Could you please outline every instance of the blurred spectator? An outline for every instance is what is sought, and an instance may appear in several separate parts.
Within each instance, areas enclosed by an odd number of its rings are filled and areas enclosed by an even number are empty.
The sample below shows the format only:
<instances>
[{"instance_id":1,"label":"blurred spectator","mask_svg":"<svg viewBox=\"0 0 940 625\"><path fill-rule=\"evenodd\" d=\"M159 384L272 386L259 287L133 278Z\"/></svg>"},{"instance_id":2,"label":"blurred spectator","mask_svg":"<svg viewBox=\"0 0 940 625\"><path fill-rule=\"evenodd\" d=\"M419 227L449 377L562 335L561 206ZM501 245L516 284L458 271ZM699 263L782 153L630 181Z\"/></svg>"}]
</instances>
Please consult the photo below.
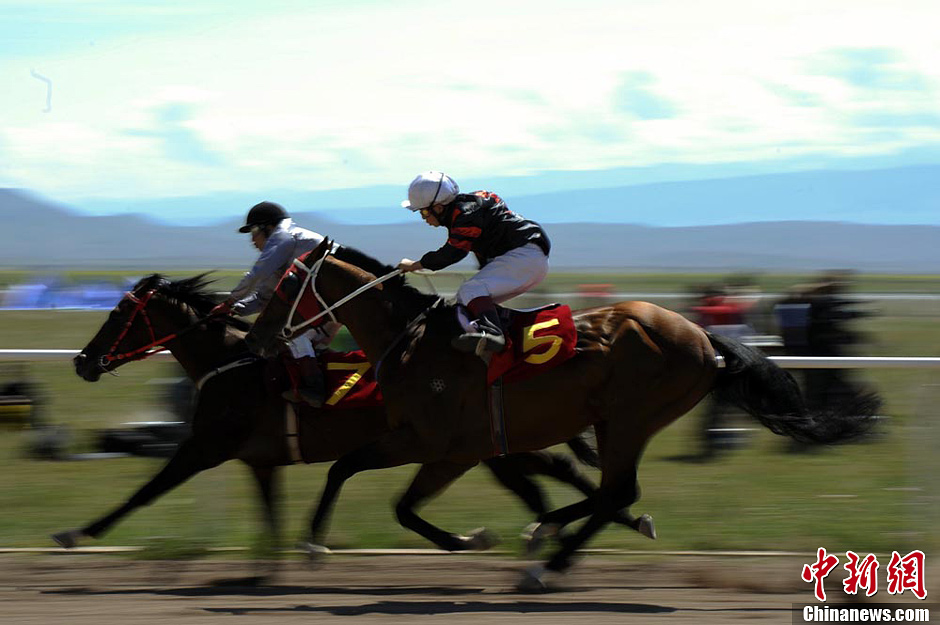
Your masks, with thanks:
<instances>
[{"instance_id":1,"label":"blurred spectator","mask_svg":"<svg viewBox=\"0 0 940 625\"><path fill-rule=\"evenodd\" d=\"M112 309L122 297L126 287L135 282L124 280L124 289L112 280L102 279L87 279L77 282L67 280L61 276L38 276L29 282L11 285L0 293L0 307L7 309L50 309L63 308L86 309Z\"/></svg>"},{"instance_id":2,"label":"blurred spectator","mask_svg":"<svg viewBox=\"0 0 940 625\"><path fill-rule=\"evenodd\" d=\"M748 321L748 314L756 301L754 297L743 292L732 290L724 286L709 285L704 288L697 305L692 307L696 322L710 332L740 340L746 337L756 335L755 331Z\"/></svg>"},{"instance_id":3,"label":"blurred spectator","mask_svg":"<svg viewBox=\"0 0 940 625\"><path fill-rule=\"evenodd\" d=\"M696 302L692 307L693 320L709 332L747 342L757 334L751 322L751 316L759 297L759 291L752 281L738 279L733 284L723 285L713 284L700 287ZM740 412L712 397L706 408L700 431L700 453L693 459L704 460L712 458L721 450L736 447L744 443L745 429L732 426Z\"/></svg>"},{"instance_id":4,"label":"blurred spectator","mask_svg":"<svg viewBox=\"0 0 940 625\"><path fill-rule=\"evenodd\" d=\"M818 282L792 288L787 298L775 305L774 311L787 354L794 356L825 357L840 357L848 355L852 347L861 342L862 335L850 326L851 321L872 314L858 308L862 302L848 297L849 275L841 272L824 275ZM813 409L824 409L836 403L850 400L864 389L853 381L849 370L831 369L805 369L803 373L803 387L808 406Z\"/></svg>"}]
</instances>

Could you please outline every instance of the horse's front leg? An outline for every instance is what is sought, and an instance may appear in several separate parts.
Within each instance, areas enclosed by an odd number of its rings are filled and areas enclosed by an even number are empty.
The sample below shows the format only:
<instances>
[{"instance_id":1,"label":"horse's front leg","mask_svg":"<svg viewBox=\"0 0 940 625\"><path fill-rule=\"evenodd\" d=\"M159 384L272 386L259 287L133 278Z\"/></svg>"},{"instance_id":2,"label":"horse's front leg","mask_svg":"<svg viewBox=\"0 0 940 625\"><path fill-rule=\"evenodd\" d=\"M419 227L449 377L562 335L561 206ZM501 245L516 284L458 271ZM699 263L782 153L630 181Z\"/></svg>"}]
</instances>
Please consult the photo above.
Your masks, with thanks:
<instances>
[{"instance_id":1,"label":"horse's front leg","mask_svg":"<svg viewBox=\"0 0 940 625\"><path fill-rule=\"evenodd\" d=\"M232 457L232 450L226 448L217 440L192 437L183 442L161 471L135 493L123 504L110 513L81 529L69 530L52 535L53 540L61 546L67 548L76 547L80 539L86 537L97 538L124 516L139 507L147 505L155 499L184 482L197 473L216 466Z\"/></svg>"},{"instance_id":2,"label":"horse's front leg","mask_svg":"<svg viewBox=\"0 0 940 625\"><path fill-rule=\"evenodd\" d=\"M267 532L261 538L258 544L257 552L262 559L257 565L260 571L259 575L251 580L252 583L259 584L267 583L276 578L281 550L280 521L278 511L278 467L270 465L250 465L263 506L263 515Z\"/></svg>"},{"instance_id":3,"label":"horse's front leg","mask_svg":"<svg viewBox=\"0 0 940 625\"><path fill-rule=\"evenodd\" d=\"M329 470L327 480L311 521L310 527L309 542L301 543L301 548L306 551L311 561L330 551L322 544L328 521L340 491L345 481L361 471L398 466L417 461L421 456L416 454L421 447L421 442L408 425L388 433L378 440L347 454L336 461Z\"/></svg>"},{"instance_id":4,"label":"horse's front leg","mask_svg":"<svg viewBox=\"0 0 940 625\"><path fill-rule=\"evenodd\" d=\"M522 537L529 553L535 552L542 546L544 539L552 537L568 524L591 513L593 504L589 502L597 488L588 478L581 473L570 456L542 450L516 453L508 456L492 458L484 462L502 484L521 497L536 515L536 521L530 524L523 530ZM543 475L573 486L589 498L583 502L549 513L546 508L544 494L528 475ZM650 538L656 537L651 516L645 514L638 518L634 517L625 509L615 512L613 522L627 526Z\"/></svg>"},{"instance_id":5,"label":"horse's front leg","mask_svg":"<svg viewBox=\"0 0 940 625\"><path fill-rule=\"evenodd\" d=\"M414 510L423 502L443 491L446 487L473 467L477 463L461 464L446 461L441 461L423 465L419 470L408 489L396 505L396 515L402 526L415 532L432 542L440 548L447 551L487 550L499 542L496 536L484 528L480 528L465 536L449 533L423 519Z\"/></svg>"}]
</instances>

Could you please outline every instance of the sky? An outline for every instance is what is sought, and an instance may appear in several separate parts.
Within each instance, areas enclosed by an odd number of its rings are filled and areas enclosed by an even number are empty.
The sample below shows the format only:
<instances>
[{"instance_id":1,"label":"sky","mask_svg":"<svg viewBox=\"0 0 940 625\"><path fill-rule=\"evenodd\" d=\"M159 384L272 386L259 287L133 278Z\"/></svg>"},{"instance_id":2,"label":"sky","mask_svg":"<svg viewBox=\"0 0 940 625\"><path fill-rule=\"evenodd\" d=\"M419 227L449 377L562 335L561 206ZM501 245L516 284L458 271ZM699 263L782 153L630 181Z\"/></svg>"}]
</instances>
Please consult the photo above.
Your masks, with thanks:
<instances>
[{"instance_id":1,"label":"sky","mask_svg":"<svg viewBox=\"0 0 940 625\"><path fill-rule=\"evenodd\" d=\"M787 162L813 164L877 156L890 165L892 155L934 150L940 143L940 3L935 0L754 0L473 1L161 1L0 0L0 187L24 188L64 202L128 198L151 199L267 189L318 191L407 184L421 170L445 170L459 180L670 165L709 165Z\"/></svg>"}]
</instances>

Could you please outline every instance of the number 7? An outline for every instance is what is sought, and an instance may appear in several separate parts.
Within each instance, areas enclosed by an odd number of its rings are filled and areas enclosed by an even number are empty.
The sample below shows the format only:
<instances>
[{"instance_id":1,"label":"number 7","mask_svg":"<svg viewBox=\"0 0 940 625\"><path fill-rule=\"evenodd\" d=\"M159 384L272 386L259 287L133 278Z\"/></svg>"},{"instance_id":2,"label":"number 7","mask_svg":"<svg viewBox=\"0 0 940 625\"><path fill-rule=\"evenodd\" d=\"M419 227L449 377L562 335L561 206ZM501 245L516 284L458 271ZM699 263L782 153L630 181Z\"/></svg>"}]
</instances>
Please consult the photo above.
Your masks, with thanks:
<instances>
[{"instance_id":1,"label":"number 7","mask_svg":"<svg viewBox=\"0 0 940 625\"><path fill-rule=\"evenodd\" d=\"M358 382L365 373L371 367L371 363L367 362L357 363L331 362L327 364L327 370L341 370L352 371L348 378L337 389L327 401L326 404L332 406L341 401Z\"/></svg>"}]
</instances>

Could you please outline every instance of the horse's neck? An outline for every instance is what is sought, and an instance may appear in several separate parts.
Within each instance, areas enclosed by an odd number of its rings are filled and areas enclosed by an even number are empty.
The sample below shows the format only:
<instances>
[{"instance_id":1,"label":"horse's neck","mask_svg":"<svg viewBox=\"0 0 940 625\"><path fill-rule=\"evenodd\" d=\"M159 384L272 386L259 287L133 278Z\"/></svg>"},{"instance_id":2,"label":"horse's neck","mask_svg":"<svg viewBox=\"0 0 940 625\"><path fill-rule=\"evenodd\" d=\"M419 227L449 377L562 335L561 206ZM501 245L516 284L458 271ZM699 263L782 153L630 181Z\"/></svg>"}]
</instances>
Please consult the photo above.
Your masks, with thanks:
<instances>
[{"instance_id":1,"label":"horse's neck","mask_svg":"<svg viewBox=\"0 0 940 625\"><path fill-rule=\"evenodd\" d=\"M336 311L337 317L347 328L359 347L366 355L370 362L374 364L381 358L399 333L391 330L392 320L390 313L381 303L370 297L357 297L346 303ZM349 284L342 286L338 293L337 299L361 286L365 283L356 284L352 279Z\"/></svg>"},{"instance_id":2,"label":"horse's neck","mask_svg":"<svg viewBox=\"0 0 940 625\"><path fill-rule=\"evenodd\" d=\"M210 370L236 357L246 351L242 335L230 327L220 328L220 321L211 321L187 332L178 338L168 341L167 347L192 380L197 380ZM179 318L167 324L168 334L180 331L196 321L196 316L179 314Z\"/></svg>"},{"instance_id":3,"label":"horse's neck","mask_svg":"<svg viewBox=\"0 0 940 625\"><path fill-rule=\"evenodd\" d=\"M369 361L375 364L385 353L397 335L388 330L388 319L383 319L381 315L366 315L346 314L343 321L359 347L365 354Z\"/></svg>"}]
</instances>

